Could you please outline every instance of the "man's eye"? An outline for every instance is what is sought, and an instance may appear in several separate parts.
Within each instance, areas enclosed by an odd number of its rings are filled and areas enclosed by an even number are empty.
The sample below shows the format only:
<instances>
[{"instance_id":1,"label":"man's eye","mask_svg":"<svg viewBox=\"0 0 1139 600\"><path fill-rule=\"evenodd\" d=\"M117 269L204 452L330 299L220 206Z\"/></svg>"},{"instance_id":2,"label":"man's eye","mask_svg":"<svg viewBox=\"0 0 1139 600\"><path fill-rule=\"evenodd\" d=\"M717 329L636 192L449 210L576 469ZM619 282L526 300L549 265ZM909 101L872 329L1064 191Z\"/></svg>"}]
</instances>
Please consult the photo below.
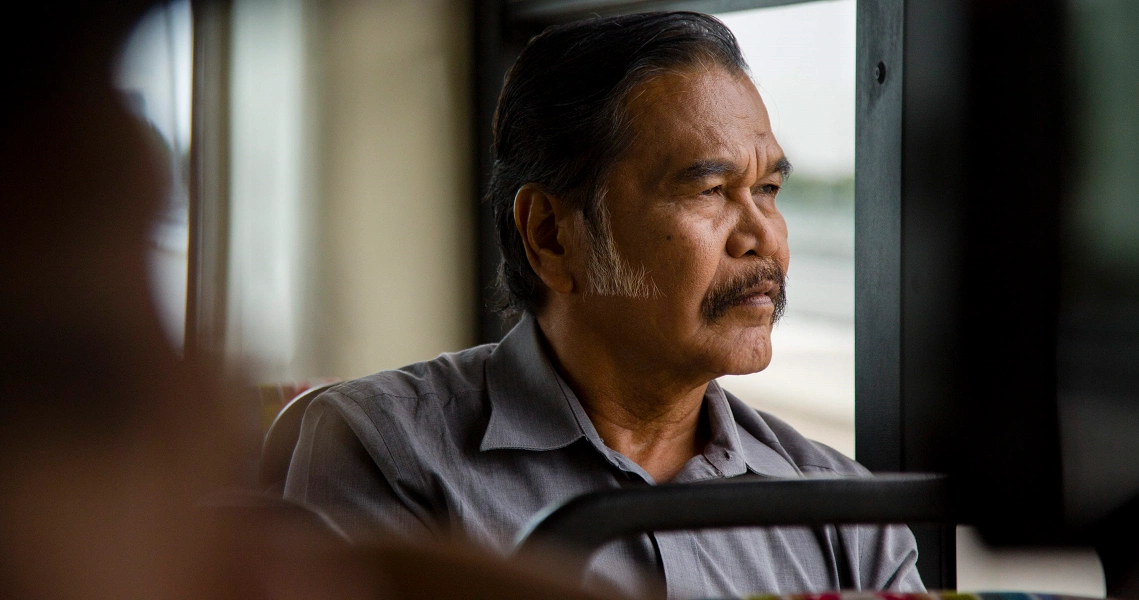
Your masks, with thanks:
<instances>
[{"instance_id":1,"label":"man's eye","mask_svg":"<svg viewBox=\"0 0 1139 600\"><path fill-rule=\"evenodd\" d=\"M722 191L722 186L715 186L715 187L707 189L699 193L702 196L710 196L719 195Z\"/></svg>"},{"instance_id":2,"label":"man's eye","mask_svg":"<svg viewBox=\"0 0 1139 600\"><path fill-rule=\"evenodd\" d=\"M780 186L773 184L767 184L754 189L753 193L765 195L769 195L773 196L777 194L780 189Z\"/></svg>"}]
</instances>

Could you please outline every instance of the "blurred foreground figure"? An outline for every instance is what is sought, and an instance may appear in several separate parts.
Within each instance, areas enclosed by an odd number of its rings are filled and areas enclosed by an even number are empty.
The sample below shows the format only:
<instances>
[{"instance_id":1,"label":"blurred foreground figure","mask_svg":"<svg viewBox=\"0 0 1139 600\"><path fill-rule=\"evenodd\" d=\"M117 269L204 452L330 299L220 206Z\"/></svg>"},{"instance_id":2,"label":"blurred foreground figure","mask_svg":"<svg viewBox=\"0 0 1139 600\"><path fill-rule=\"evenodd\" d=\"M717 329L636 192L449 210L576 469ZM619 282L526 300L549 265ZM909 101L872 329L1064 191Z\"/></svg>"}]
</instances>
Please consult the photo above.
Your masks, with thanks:
<instances>
[{"instance_id":1,"label":"blurred foreground figure","mask_svg":"<svg viewBox=\"0 0 1139 600\"><path fill-rule=\"evenodd\" d=\"M163 338L148 291L145 258L151 218L167 187L162 161L145 126L130 117L111 86L111 64L119 42L147 6L141 3L94 3L59 14L29 10L5 19L2 45L12 65L3 78L0 147L0 521L0 598L388 598L437 597L563 598L586 597L569 584L553 581L525 565L504 563L455 547L392 545L353 549L329 530L270 506L204 508L201 499L235 482L240 432L237 405L202 367L179 360Z\"/></svg>"},{"instance_id":2,"label":"blurred foreground figure","mask_svg":"<svg viewBox=\"0 0 1139 600\"><path fill-rule=\"evenodd\" d=\"M146 242L152 215L165 189L162 166L141 125L128 116L110 86L113 50L144 6L91 6L63 19L25 8L24 16L5 22L6 55L22 57L5 79L0 185L3 189L0 303L0 351L3 365L0 404L0 478L3 597L93 597L165 595L181 587L189 594L199 585L213 534L193 509L194 497L227 482L237 433L222 394L189 366L181 365L162 337L149 302L145 264Z\"/></svg>"}]
</instances>

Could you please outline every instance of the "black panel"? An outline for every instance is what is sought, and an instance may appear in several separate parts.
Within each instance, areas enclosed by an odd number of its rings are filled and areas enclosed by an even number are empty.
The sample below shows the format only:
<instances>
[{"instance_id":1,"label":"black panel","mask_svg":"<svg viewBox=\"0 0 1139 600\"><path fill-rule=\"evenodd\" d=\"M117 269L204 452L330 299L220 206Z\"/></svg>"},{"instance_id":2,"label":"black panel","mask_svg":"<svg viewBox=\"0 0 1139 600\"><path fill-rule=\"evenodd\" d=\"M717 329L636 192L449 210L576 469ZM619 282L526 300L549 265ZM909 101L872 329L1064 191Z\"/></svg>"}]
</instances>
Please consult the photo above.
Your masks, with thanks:
<instances>
[{"instance_id":1,"label":"black panel","mask_svg":"<svg viewBox=\"0 0 1139 600\"><path fill-rule=\"evenodd\" d=\"M861 0L859 6L856 262L857 458L874 470L949 471L958 476L967 520L978 523L989 541L1031 543L1063 540L1055 367L1059 258L1058 216L1065 173L1061 25L1057 2L958 0ZM952 586L952 531L918 529L926 584Z\"/></svg>"},{"instance_id":2,"label":"black panel","mask_svg":"<svg viewBox=\"0 0 1139 600\"><path fill-rule=\"evenodd\" d=\"M952 439L952 407L961 394L962 377L959 344L962 302L969 303L961 255L964 240L961 222L967 201L963 144L966 128L966 57L965 2L946 0L906 0L902 166L902 377L903 469L907 471L936 471L948 468L939 456Z\"/></svg>"},{"instance_id":3,"label":"black panel","mask_svg":"<svg viewBox=\"0 0 1139 600\"><path fill-rule=\"evenodd\" d=\"M959 153L964 99L961 90L961 9L959 3L888 0L858 2L856 85L856 458L870 469L880 472L937 470L942 467L935 454L948 432L945 413L953 398L955 313L939 305L956 296L955 257L959 205L955 201L957 180L953 162L938 160ZM919 548L918 569L927 587L953 590L956 584L954 527L925 525L913 527Z\"/></svg>"},{"instance_id":4,"label":"black panel","mask_svg":"<svg viewBox=\"0 0 1139 600\"><path fill-rule=\"evenodd\" d=\"M875 472L903 471L901 404L901 196L902 100L904 69L902 48L904 0L863 0L857 3L855 220L856 429L856 459Z\"/></svg>"},{"instance_id":5,"label":"black panel","mask_svg":"<svg viewBox=\"0 0 1139 600\"><path fill-rule=\"evenodd\" d=\"M1060 2L1052 0L1008 0L999 3L972 1L970 19L967 147L957 161L968 185L959 196L965 207L961 243L963 264L960 312L963 380L957 441L967 435L976 442L954 448L955 467L973 488L986 490L984 497L973 497L973 516L990 542L1043 542L1056 539L1063 525L1060 450L1056 397L1056 336L1060 283L1059 218L1067 171Z\"/></svg>"}]
</instances>

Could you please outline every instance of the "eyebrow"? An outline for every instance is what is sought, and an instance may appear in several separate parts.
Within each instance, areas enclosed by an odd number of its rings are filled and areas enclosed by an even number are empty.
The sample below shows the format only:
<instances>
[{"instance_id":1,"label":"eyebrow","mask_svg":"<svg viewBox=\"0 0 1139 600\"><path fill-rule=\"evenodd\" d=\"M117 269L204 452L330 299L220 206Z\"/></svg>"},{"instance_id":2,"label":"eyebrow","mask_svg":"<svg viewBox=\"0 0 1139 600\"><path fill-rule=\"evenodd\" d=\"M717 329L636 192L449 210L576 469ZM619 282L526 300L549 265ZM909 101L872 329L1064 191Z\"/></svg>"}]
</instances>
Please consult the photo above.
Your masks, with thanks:
<instances>
[{"instance_id":1,"label":"eyebrow","mask_svg":"<svg viewBox=\"0 0 1139 600\"><path fill-rule=\"evenodd\" d=\"M672 178L674 183L683 184L697 182L709 178L724 175L735 175L740 172L733 164L720 160L711 159L707 160L699 160L675 174Z\"/></svg>"},{"instance_id":2,"label":"eyebrow","mask_svg":"<svg viewBox=\"0 0 1139 600\"><path fill-rule=\"evenodd\" d=\"M793 170L791 162L784 156L777 161L769 171L768 174L769 174L779 171L785 180L792 174Z\"/></svg>"},{"instance_id":3,"label":"eyebrow","mask_svg":"<svg viewBox=\"0 0 1139 600\"><path fill-rule=\"evenodd\" d=\"M673 183L684 184L696 182L712 177L727 175L738 175L742 172L734 165L725 161L713 159L699 160L672 176ZM777 160L764 176L779 172L785 178L789 177L793 169L788 159L784 156Z\"/></svg>"}]
</instances>

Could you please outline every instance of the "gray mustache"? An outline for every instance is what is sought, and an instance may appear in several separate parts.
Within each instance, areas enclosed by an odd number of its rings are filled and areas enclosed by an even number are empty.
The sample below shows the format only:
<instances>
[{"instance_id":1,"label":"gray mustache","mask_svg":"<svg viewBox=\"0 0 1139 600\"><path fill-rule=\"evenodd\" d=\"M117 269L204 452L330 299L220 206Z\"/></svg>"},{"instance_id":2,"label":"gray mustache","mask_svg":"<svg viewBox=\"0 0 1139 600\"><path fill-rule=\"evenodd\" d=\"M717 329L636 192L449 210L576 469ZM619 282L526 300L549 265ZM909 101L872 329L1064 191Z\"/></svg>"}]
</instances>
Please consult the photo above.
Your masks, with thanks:
<instances>
[{"instance_id":1,"label":"gray mustache","mask_svg":"<svg viewBox=\"0 0 1139 600\"><path fill-rule=\"evenodd\" d=\"M766 259L761 263L744 273L726 281L709 291L702 303L701 312L706 322L715 323L731 308L746 298L755 287L764 282L776 283L777 292L773 298L774 309L772 325L780 320L784 313L786 305L786 279L784 271L774 259Z\"/></svg>"}]
</instances>

